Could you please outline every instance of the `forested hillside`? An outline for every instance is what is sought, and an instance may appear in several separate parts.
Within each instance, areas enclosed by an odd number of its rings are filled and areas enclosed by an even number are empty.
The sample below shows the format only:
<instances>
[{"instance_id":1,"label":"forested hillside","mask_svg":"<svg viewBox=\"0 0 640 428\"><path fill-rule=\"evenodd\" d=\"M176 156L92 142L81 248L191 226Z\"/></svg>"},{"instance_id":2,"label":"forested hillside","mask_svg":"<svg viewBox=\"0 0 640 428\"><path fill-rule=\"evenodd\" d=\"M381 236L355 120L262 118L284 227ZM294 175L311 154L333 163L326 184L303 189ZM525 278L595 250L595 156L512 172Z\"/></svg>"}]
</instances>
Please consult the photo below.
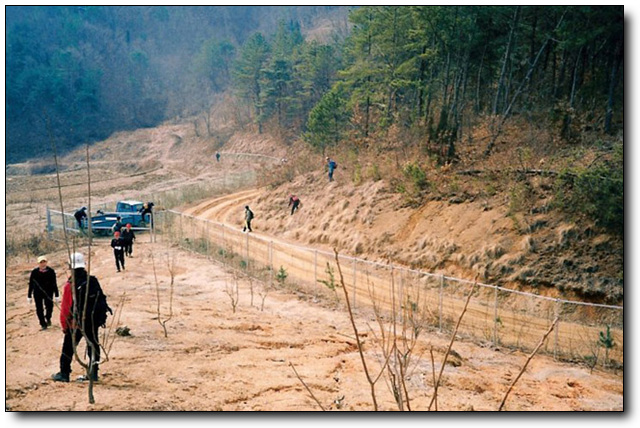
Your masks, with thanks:
<instances>
[{"instance_id":1,"label":"forested hillside","mask_svg":"<svg viewBox=\"0 0 640 428\"><path fill-rule=\"evenodd\" d=\"M227 88L230 66L239 49L254 32L261 31L270 39L278 22L295 22L298 29L316 28L318 19L346 19L347 8L325 7L243 7L85 6L43 7L7 6L6 11L6 82L7 162L14 162L50 153L50 131L55 138L60 150L70 149L80 144L103 139L115 131L157 125L165 119L190 115L204 110L210 105L212 95Z\"/></svg>"},{"instance_id":2,"label":"forested hillside","mask_svg":"<svg viewBox=\"0 0 640 428\"><path fill-rule=\"evenodd\" d=\"M566 141L578 139L584 127L614 133L622 129L624 32L622 7L507 6L340 7L68 7L7 7L7 112L8 162L32 156L34 147L45 148L49 128L64 147L105 137L114 131L155 125L166 119L206 111L214 101L214 94L229 91L237 96L248 117L261 131L265 125L295 139L302 134L309 143L322 148L345 141L370 143L385 138L393 127L411 130L444 162L456 158L456 145L482 117L493 116L492 135L485 143L489 154L507 118L524 114L529 121L554 122ZM311 37L324 27L324 37Z\"/></svg>"}]
</instances>

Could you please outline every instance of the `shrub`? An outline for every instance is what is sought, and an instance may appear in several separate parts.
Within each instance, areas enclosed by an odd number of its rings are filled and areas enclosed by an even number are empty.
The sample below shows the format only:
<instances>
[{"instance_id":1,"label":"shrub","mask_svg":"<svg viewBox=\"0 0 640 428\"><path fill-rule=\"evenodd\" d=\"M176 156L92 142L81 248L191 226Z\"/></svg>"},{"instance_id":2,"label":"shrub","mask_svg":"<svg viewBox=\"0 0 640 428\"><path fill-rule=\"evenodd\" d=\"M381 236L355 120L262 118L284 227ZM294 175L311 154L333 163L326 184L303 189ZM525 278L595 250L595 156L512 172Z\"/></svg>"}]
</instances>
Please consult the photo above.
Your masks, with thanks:
<instances>
[{"instance_id":1,"label":"shrub","mask_svg":"<svg viewBox=\"0 0 640 428\"><path fill-rule=\"evenodd\" d=\"M596 222L596 224L614 233L622 235L624 230L624 176L622 152L622 147L618 146L614 151L613 159L602 163L595 167L563 171L559 176L556 185L556 204L566 212L577 215L584 214Z\"/></svg>"},{"instance_id":2,"label":"shrub","mask_svg":"<svg viewBox=\"0 0 640 428\"><path fill-rule=\"evenodd\" d=\"M29 257L43 255L58 249L55 242L51 240L49 240L45 234L39 234L37 235L20 236L14 237L12 236L7 238L5 245L5 262L7 262L10 257L14 257L22 255L26 255Z\"/></svg>"},{"instance_id":3,"label":"shrub","mask_svg":"<svg viewBox=\"0 0 640 428\"><path fill-rule=\"evenodd\" d=\"M280 286L284 286L285 281L288 276L288 275L284 267L282 266L281 266L276 275L276 279L280 285Z\"/></svg>"},{"instance_id":4,"label":"shrub","mask_svg":"<svg viewBox=\"0 0 640 428\"><path fill-rule=\"evenodd\" d=\"M414 163L408 163L404 168L403 172L405 176L411 183L416 191L420 192L426 189L428 185L426 174L420 167L420 166Z\"/></svg>"}]
</instances>

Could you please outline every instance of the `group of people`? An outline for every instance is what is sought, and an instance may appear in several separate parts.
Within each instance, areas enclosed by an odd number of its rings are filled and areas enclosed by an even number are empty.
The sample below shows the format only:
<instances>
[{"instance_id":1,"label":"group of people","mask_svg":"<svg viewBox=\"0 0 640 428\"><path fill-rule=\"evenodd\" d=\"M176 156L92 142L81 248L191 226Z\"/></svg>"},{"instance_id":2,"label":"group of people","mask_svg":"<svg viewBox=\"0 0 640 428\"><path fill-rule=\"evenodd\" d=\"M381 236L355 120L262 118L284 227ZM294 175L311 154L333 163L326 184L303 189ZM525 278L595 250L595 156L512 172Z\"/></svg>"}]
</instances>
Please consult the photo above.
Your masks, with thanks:
<instances>
[{"instance_id":1,"label":"group of people","mask_svg":"<svg viewBox=\"0 0 640 428\"><path fill-rule=\"evenodd\" d=\"M138 211L144 221L152 225L153 212L154 202L146 202ZM84 206L74 212L74 217L80 230L84 230L85 226L84 222L88 217L87 211L87 207ZM102 215L105 213L101 210L97 210L97 215ZM117 223L121 221L121 217L119 215L117 218ZM118 228L114 230L120 230Z\"/></svg>"},{"instance_id":2,"label":"group of people","mask_svg":"<svg viewBox=\"0 0 640 428\"><path fill-rule=\"evenodd\" d=\"M93 381L98 381L98 364L100 360L100 348L97 328L104 325L107 311L111 312L99 282L95 276L89 276L85 268L84 256L80 253L73 253L69 265L71 273L63 289L60 311L60 321L64 336L60 362L60 371L52 376L54 381L69 382L71 370L71 363L75 348L83 337L87 342L87 354L89 361L89 374ZM41 330L46 330L51 324L54 302L59 303L60 299L55 270L48 265L48 260L45 255L37 258L38 266L31 271L27 296L29 304L35 301L36 313ZM114 252L117 273L125 269L125 257L133 257L133 243L136 238L131 224L122 225L121 219L119 215L113 227L113 238L110 242ZM243 232L252 232L251 223L255 216L248 204L245 208ZM291 209L291 216L302 206L298 196L291 193L288 205ZM83 229L83 220L87 218L86 207L82 207L73 214L80 229ZM330 182L333 181L333 174L337 166L336 162L328 157L326 159ZM143 208L143 215L150 214L152 206L147 203ZM93 304L85 303L87 298L91 300ZM95 310L86 311L86 307L91 307ZM215 155L219 162L219 153ZM100 306L97 302L104 302ZM96 311L96 307L102 308Z\"/></svg>"},{"instance_id":3,"label":"group of people","mask_svg":"<svg viewBox=\"0 0 640 428\"><path fill-rule=\"evenodd\" d=\"M254 218L254 214L249 207L250 206L245 206L244 217L244 225L242 231L245 232L252 232L251 223ZM297 195L291 194L289 198L289 202L288 207L291 207L291 215L295 214L295 211L300 209L302 205L300 200ZM326 157L326 165L328 172L329 181L332 182L333 180L333 174L337 167L337 163L332 159L330 157Z\"/></svg>"},{"instance_id":4,"label":"group of people","mask_svg":"<svg viewBox=\"0 0 640 428\"><path fill-rule=\"evenodd\" d=\"M244 226L242 230L244 232L252 232L251 223L255 216L253 212L247 204L244 213ZM293 215L296 210L300 209L301 205L301 202L298 196L291 194L289 200L289 207L291 207L291 215Z\"/></svg>"},{"instance_id":5,"label":"group of people","mask_svg":"<svg viewBox=\"0 0 640 428\"><path fill-rule=\"evenodd\" d=\"M121 270L125 270L125 256L129 257L133 257L133 243L136 238L135 233L130 223L128 223L123 228L121 221L121 217L118 216L113 228L113 238L110 245L113 248L117 272L121 272Z\"/></svg>"},{"instance_id":6,"label":"group of people","mask_svg":"<svg viewBox=\"0 0 640 428\"><path fill-rule=\"evenodd\" d=\"M89 276L87 272L84 257L81 253L72 253L69 264L70 274L64 286L60 306L60 322L64 335L60 361L60 371L52 376L54 381L69 382L74 351L81 340L85 338L87 346L86 352L89 363L89 376L94 381L98 381L98 364L100 360L100 350L98 328L105 325L107 312L113 313L107 302L98 279L94 276ZM56 273L54 269L48 265L48 260L46 256L39 256L38 261L38 266L32 270L29 278L28 299L30 305L35 299L36 314L42 330L46 330L51 324L54 302L60 302Z\"/></svg>"}]
</instances>

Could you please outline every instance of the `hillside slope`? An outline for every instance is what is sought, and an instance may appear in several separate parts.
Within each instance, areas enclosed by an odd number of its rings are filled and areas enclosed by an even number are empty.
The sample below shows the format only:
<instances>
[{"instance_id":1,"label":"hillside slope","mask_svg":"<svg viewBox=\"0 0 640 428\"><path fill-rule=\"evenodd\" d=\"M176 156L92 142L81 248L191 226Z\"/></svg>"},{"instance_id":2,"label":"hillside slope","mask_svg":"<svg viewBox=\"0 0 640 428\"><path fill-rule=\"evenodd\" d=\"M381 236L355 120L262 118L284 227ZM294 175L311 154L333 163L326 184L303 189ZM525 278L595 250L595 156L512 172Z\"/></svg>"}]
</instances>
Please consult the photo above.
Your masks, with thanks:
<instances>
[{"instance_id":1,"label":"hillside slope","mask_svg":"<svg viewBox=\"0 0 640 428\"><path fill-rule=\"evenodd\" d=\"M255 226L262 232L307 245L328 249L335 248L344 253L372 260L391 261L416 268L472 279L479 274L482 281L517 289L533 290L540 294L557 297L561 296L608 303L621 303L623 295L623 242L587 223L577 224L552 207L551 177L530 177L533 208L526 212L514 213L510 194L506 191L482 197L461 192L451 198L429 193L419 207L408 206L403 195L393 191L392 185L384 180L362 182L356 185L348 166L338 167L334 182L329 182L323 169L323 161L321 155L313 155L313 162L307 156L307 172L295 176L290 165L279 165L280 174L289 178L280 184L266 186L259 192L233 206L220 219L240 222L245 203L250 204L256 215ZM292 216L287 206L290 194L299 195L303 207ZM265 146L266 153L276 150Z\"/></svg>"},{"instance_id":2,"label":"hillside slope","mask_svg":"<svg viewBox=\"0 0 640 428\"><path fill-rule=\"evenodd\" d=\"M257 180L260 191L234 205L227 206L221 218L241 222L243 205L250 204L256 215L255 225L260 231L309 246L330 249L372 260L386 261L469 279L479 274L481 281L517 289L534 290L539 294L618 304L622 302L624 245L621 239L599 231L592 223L572 221L553 207L553 177L534 175L526 178L505 174L483 181L477 177L459 174L461 168L435 171L430 179L441 182L446 191L432 188L424 193L419 201L408 203L406 194L399 193L390 173L374 179L362 179L357 164L347 156L340 157L334 183L328 183L322 155L311 151L301 142L285 144L276 137L237 129L222 110L214 112L213 133L203 133L201 119L195 118L154 128L116 134L90 147L94 202L104 202L126 197L137 198L194 183L212 182L247 168L262 168ZM21 216L26 205L32 210L35 199L45 198L55 207L55 174L30 174L39 169L50 169L51 164L34 161L24 164L7 166L8 219L16 206ZM59 161L64 170L63 183L86 181L86 150L79 149ZM250 157L239 163L228 157L232 153L256 153L290 161L274 166ZM84 204L85 186L68 186L63 192L69 206ZM526 184L529 210L514 210L514 200L524 198L515 191ZM292 217L287 206L289 194L299 195L303 207ZM224 155L218 166L214 155L218 151ZM202 194L203 199L217 195Z\"/></svg>"}]
</instances>

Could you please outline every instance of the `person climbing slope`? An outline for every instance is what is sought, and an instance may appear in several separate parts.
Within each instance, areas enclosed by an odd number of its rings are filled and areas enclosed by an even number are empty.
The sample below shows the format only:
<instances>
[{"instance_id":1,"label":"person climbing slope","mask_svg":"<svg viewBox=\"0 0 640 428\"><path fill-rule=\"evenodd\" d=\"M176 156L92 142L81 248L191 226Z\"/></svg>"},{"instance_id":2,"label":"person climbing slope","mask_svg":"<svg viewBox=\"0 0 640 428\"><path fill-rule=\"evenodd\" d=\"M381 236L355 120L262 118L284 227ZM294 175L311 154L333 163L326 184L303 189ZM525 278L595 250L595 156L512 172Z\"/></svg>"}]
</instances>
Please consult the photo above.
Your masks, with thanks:
<instances>
[{"instance_id":1,"label":"person climbing slope","mask_svg":"<svg viewBox=\"0 0 640 428\"><path fill-rule=\"evenodd\" d=\"M296 209L299 209L301 202L299 198L295 195L291 194L293 195L290 195L289 204L288 206L292 207L291 210L291 215L293 215Z\"/></svg>"},{"instance_id":2,"label":"person climbing slope","mask_svg":"<svg viewBox=\"0 0 640 428\"><path fill-rule=\"evenodd\" d=\"M334 172L337 167L337 163L329 157L326 157L327 165L328 169L328 173L329 181L332 182L333 180L333 176Z\"/></svg>"}]
</instances>

